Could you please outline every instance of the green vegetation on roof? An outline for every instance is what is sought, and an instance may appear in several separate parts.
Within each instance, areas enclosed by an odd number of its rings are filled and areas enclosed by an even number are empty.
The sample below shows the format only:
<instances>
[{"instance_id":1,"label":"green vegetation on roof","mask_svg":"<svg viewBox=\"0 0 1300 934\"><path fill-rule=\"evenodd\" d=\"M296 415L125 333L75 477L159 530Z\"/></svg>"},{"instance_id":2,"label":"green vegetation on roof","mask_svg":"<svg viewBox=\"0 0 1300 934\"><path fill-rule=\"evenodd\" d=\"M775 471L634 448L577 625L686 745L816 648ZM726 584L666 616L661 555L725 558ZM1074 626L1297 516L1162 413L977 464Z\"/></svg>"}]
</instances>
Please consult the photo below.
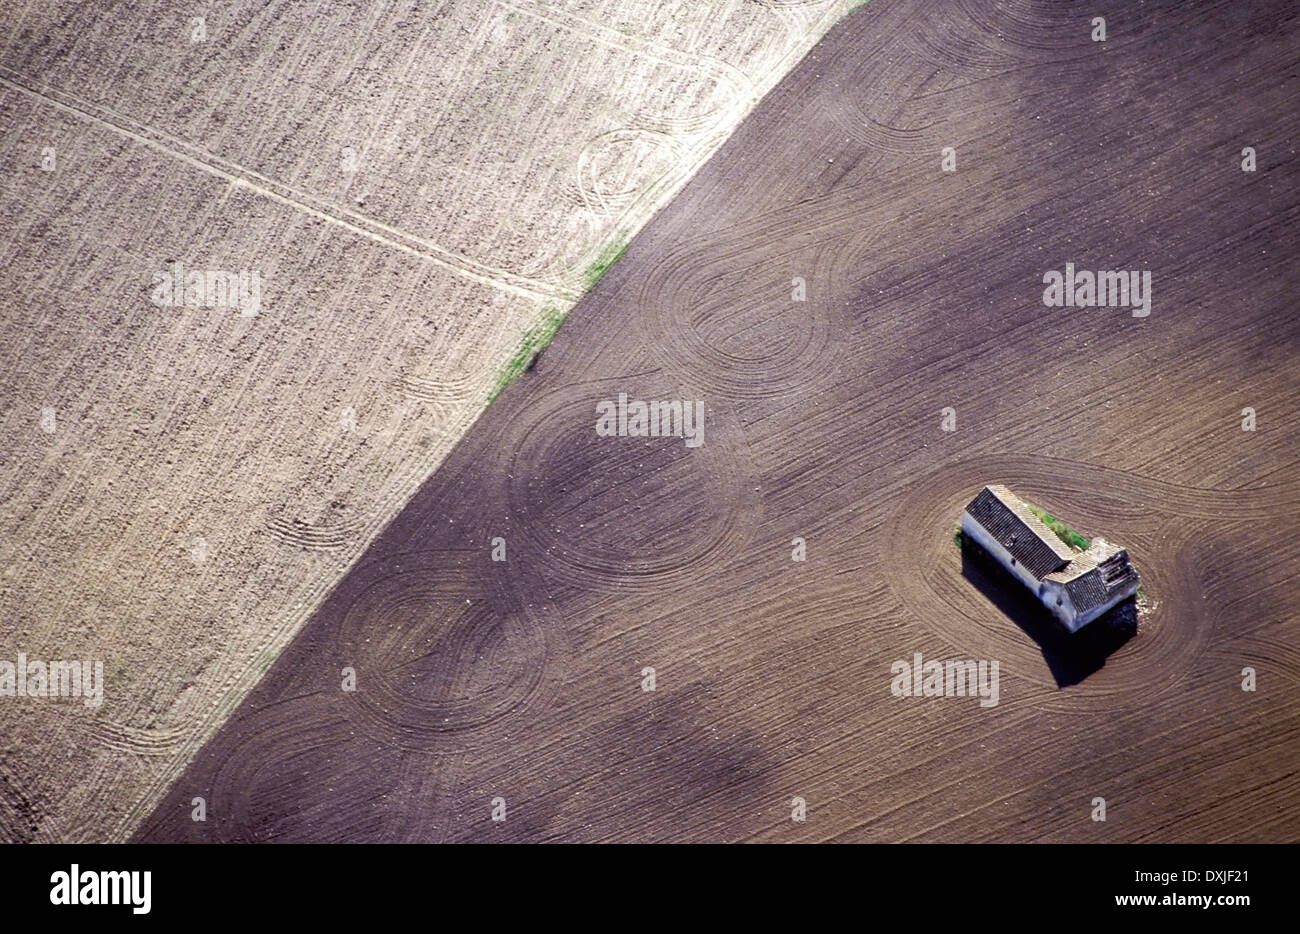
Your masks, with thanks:
<instances>
[{"instance_id":1,"label":"green vegetation on roof","mask_svg":"<svg viewBox=\"0 0 1300 934\"><path fill-rule=\"evenodd\" d=\"M1061 541L1077 551L1082 551L1087 549L1091 543L1088 539L1076 532L1067 525L1040 508L1026 502L1026 506L1046 526L1054 532Z\"/></svg>"}]
</instances>

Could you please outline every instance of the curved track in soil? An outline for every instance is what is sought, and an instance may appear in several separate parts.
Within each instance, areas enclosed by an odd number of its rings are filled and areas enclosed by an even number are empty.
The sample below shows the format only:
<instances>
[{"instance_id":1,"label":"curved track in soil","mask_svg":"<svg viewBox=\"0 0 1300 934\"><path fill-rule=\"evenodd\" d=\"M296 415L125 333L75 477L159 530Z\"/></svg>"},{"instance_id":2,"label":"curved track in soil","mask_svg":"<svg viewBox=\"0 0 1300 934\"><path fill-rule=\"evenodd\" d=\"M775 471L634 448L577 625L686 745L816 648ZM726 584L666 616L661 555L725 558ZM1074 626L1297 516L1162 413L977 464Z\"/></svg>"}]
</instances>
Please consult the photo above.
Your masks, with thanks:
<instances>
[{"instance_id":1,"label":"curved track in soil","mask_svg":"<svg viewBox=\"0 0 1300 934\"><path fill-rule=\"evenodd\" d=\"M1300 515L1296 286L1300 207L1296 65L1300 24L1266 3L1091 5L963 0L925 5L875 0L834 29L640 236L532 369L492 406L187 771L137 835L142 840L642 840L1293 841L1300 837L1300 641L1294 612L1300 556L1290 533ZM987 482L1004 482L1085 532L1128 545L1156 607L1137 634L1081 677L1062 680L1049 654L962 565L951 536L965 501ZM1051 309L1041 303L1043 273L1071 261L1086 269L1151 269L1154 282L1150 317L1121 308ZM892 697L890 665L919 651L928 659L998 660L1001 702ZM596 403L628 399L704 401L706 442L596 436ZM1092 795L1111 802L1106 824L1088 819ZM193 795L209 798L207 823L188 819ZM957 149L958 172L940 172L941 147ZM789 820L791 796L808 800L808 821ZM1257 147L1258 172L1239 170L1244 145ZM1094 15L1107 16L1107 42L1090 41ZM329 529L298 535L304 545L330 545ZM1257 669L1258 692L1239 690L1244 666ZM359 674L355 693L338 687L343 666ZM1257 410L1257 431L1240 430L1242 408ZM496 796L510 807L504 824L489 819Z\"/></svg>"}]
</instances>

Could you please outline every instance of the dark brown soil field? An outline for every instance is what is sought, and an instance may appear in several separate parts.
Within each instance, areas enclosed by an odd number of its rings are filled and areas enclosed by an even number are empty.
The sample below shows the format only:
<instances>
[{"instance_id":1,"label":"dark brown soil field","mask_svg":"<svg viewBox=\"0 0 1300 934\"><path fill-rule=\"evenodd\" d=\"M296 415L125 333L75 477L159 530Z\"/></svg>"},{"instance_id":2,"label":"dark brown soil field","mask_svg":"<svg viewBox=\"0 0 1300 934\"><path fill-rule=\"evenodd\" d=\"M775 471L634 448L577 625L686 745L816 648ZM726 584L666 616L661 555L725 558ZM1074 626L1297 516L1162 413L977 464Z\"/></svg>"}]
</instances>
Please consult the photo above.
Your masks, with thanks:
<instances>
[{"instance_id":1,"label":"dark brown soil field","mask_svg":"<svg viewBox=\"0 0 1300 934\"><path fill-rule=\"evenodd\" d=\"M1300 449L1297 445L1300 254L1300 27L1295 8L1269 3L872 2L835 28L641 235L540 358L490 409L349 575L139 830L137 840L170 841L1292 841L1300 840ZM1137 635L1072 678L990 579L964 567L951 535L966 501L986 482L1002 482L1085 533L1126 544L1154 605ZM999 661L1000 703L983 708L974 697L893 697L891 663L923 657ZM1151 270L1150 316L1122 307L1048 308L1042 278L1070 262L1085 270ZM703 401L704 443L597 435L598 402L628 399ZM194 797L206 798L207 822L190 820ZM1105 16L1107 40L1094 43L1092 17ZM941 149L952 146L957 171L941 171ZM356 691L341 690L342 668L356 669ZM806 302L792 301L792 279L806 280ZM495 537L505 538L507 561L491 560ZM1246 146L1256 149L1256 172L1241 169ZM806 561L792 561L793 539L806 540ZM805 799L806 821L792 820L793 798Z\"/></svg>"}]
</instances>

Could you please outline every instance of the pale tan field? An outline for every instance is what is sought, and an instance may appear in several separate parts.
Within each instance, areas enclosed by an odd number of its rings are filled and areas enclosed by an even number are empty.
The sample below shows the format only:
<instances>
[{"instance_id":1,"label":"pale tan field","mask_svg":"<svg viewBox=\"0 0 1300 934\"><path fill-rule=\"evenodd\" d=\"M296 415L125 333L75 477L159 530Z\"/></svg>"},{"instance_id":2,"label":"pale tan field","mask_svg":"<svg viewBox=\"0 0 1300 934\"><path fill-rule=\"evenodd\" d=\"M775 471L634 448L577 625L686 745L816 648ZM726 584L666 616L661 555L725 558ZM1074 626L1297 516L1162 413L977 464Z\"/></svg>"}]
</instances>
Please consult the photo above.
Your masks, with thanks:
<instances>
[{"instance_id":1,"label":"pale tan field","mask_svg":"<svg viewBox=\"0 0 1300 934\"><path fill-rule=\"evenodd\" d=\"M6 10L0 29L0 230L0 658L102 659L107 683L102 707L42 698L4 698L0 706L0 840L92 841L125 839L349 568L474 421L529 330L582 295L592 265L626 241L704 163L755 104L849 8L849 1L621 0L550 3L460 1L430 4L230 3L207 7L200 41L190 13L165 2L35 3ZM151 301L151 278L175 260L192 269L257 271L263 281L260 312L249 318L230 308L159 307Z\"/></svg>"}]
</instances>

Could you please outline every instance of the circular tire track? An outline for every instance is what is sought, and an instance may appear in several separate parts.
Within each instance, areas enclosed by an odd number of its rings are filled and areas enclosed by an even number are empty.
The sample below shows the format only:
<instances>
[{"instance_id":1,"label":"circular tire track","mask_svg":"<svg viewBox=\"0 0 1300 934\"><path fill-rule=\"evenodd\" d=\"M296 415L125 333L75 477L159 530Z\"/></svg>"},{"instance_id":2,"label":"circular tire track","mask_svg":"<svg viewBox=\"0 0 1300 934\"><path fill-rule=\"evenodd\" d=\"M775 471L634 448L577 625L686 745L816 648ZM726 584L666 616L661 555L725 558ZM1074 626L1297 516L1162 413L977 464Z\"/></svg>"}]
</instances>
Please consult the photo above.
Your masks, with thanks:
<instances>
[{"instance_id":1,"label":"circular tire track","mask_svg":"<svg viewBox=\"0 0 1300 934\"><path fill-rule=\"evenodd\" d=\"M309 550L324 551L342 549L360 537L365 524L357 517L337 517L325 522L309 523L297 518L288 518L281 516L273 516L266 522L266 529L272 537L284 544Z\"/></svg>"},{"instance_id":2,"label":"circular tire track","mask_svg":"<svg viewBox=\"0 0 1300 934\"><path fill-rule=\"evenodd\" d=\"M826 248L815 231L804 236L814 253L805 261L772 262L772 244L765 241L782 233L765 224L757 230L732 231L720 248L696 249L688 245L670 255L648 275L640 293L646 347L667 370L707 392L734 399L755 399L809 393L832 387L840 381L846 348L841 336L848 325L839 306L824 307L818 296L828 294ZM792 301L792 279L796 274L806 279L808 301ZM759 276L771 280L771 288L759 297L749 281ZM780 340L771 339L774 319L782 326Z\"/></svg>"},{"instance_id":3,"label":"circular tire track","mask_svg":"<svg viewBox=\"0 0 1300 934\"><path fill-rule=\"evenodd\" d=\"M669 135L635 128L626 128L605 133L589 141L580 154L576 168L576 183L584 206L599 214L617 213L630 206L652 178L667 170L667 165L675 165L680 171L686 162L679 143ZM603 188L600 167L601 161L632 164L637 170L624 170L620 175L632 182L617 190ZM657 172L652 166L656 160L665 161L665 167Z\"/></svg>"},{"instance_id":4,"label":"circular tire track","mask_svg":"<svg viewBox=\"0 0 1300 934\"><path fill-rule=\"evenodd\" d=\"M209 773L213 776L210 787L186 788L183 799L188 804L191 794L207 798L208 830L218 843L265 842L302 825L304 810L314 804L326 804L333 810L338 797L331 786L339 777L321 765L342 748L340 737L348 725L318 696L303 696L260 710L247 720L227 728L228 734L238 730L238 741L221 746L221 757ZM323 829L317 821L312 828Z\"/></svg>"},{"instance_id":5,"label":"circular tire track","mask_svg":"<svg viewBox=\"0 0 1300 934\"><path fill-rule=\"evenodd\" d=\"M1078 683L1059 689L1038 644L962 575L961 555L951 536L966 503L984 482L1004 482L1017 491L1071 488L1057 498L1084 498L1103 490L1108 497L1134 496L1135 489L1116 488L1113 475L1123 472L1048 459L1009 455L978 459L982 466L973 470L971 462L948 466L914 484L888 524L889 548L885 563L890 588L921 626L943 637L961 656L1001 661L1003 671L1041 686L1046 694L1034 704L1043 709L1084 712L1107 711L1154 699L1178 685L1209 644L1214 619L1200 598L1202 587L1191 542L1196 538L1200 523L1179 519L1165 523L1160 555L1134 554L1133 559L1156 608L1142 619L1138 634L1106 659L1103 667Z\"/></svg>"},{"instance_id":6,"label":"circular tire track","mask_svg":"<svg viewBox=\"0 0 1300 934\"><path fill-rule=\"evenodd\" d=\"M508 562L486 570L488 551L395 554L357 569L357 583L339 607L322 615L316 639L332 660L302 684L308 693L263 706L222 731L225 741L213 749L214 761L202 770L213 779L191 793L209 797L210 829L221 842L256 842L278 838L347 839L372 833L377 818L373 806L384 782L395 781L389 765L411 752L439 756L498 742L495 734L478 735L485 728L523 715L538 699L564 637L541 602L516 600ZM356 691L341 692L338 672L345 666L356 669Z\"/></svg>"},{"instance_id":7,"label":"circular tire track","mask_svg":"<svg viewBox=\"0 0 1300 934\"><path fill-rule=\"evenodd\" d=\"M1016 0L991 7L965 0L946 10L944 17L927 16L916 19L906 43L918 59L942 68L946 73L965 77L988 78L990 70L1021 64L1050 64L1059 66L1064 59L1096 53L1091 38L1091 16L1026 0Z\"/></svg>"},{"instance_id":8,"label":"circular tire track","mask_svg":"<svg viewBox=\"0 0 1300 934\"><path fill-rule=\"evenodd\" d=\"M463 564L422 555L386 560L352 596L326 635L341 665L355 667L359 689L348 695L349 710L372 736L385 743L428 753L450 734L468 734L528 707L539 693L550 656L540 608L515 599L507 582L509 563L490 571L488 551L470 554Z\"/></svg>"},{"instance_id":9,"label":"circular tire track","mask_svg":"<svg viewBox=\"0 0 1300 934\"><path fill-rule=\"evenodd\" d=\"M183 726L178 725L153 729L136 727L107 718L100 718L91 722L90 730L95 741L128 755L145 756L157 756L170 755L183 741L187 731Z\"/></svg>"},{"instance_id":10,"label":"circular tire track","mask_svg":"<svg viewBox=\"0 0 1300 934\"><path fill-rule=\"evenodd\" d=\"M922 89L934 70L911 59L890 59L878 62L867 59L862 64L862 76L854 86L860 90L836 101L828 116L837 130L877 154L939 154L942 147L953 141L945 135L947 124L928 112L919 117L913 112L913 95ZM912 126L919 118L928 122Z\"/></svg>"},{"instance_id":11,"label":"circular tire track","mask_svg":"<svg viewBox=\"0 0 1300 934\"><path fill-rule=\"evenodd\" d=\"M548 581L617 593L652 592L692 580L742 551L756 527L758 517L747 445L737 425L706 402L703 445L689 449L682 438L599 437L595 431L597 402L627 393L630 399L674 399L680 392L641 391L635 379L579 384L528 409L531 421L505 442L514 449L509 493L511 509ZM516 586L528 585L527 579L516 579Z\"/></svg>"},{"instance_id":12,"label":"circular tire track","mask_svg":"<svg viewBox=\"0 0 1300 934\"><path fill-rule=\"evenodd\" d=\"M432 410L434 423L443 423L450 420L463 405L470 400L476 390L472 379L465 374L451 375L444 379L434 380L403 373L397 384L397 391L401 395L424 404Z\"/></svg>"}]
</instances>

